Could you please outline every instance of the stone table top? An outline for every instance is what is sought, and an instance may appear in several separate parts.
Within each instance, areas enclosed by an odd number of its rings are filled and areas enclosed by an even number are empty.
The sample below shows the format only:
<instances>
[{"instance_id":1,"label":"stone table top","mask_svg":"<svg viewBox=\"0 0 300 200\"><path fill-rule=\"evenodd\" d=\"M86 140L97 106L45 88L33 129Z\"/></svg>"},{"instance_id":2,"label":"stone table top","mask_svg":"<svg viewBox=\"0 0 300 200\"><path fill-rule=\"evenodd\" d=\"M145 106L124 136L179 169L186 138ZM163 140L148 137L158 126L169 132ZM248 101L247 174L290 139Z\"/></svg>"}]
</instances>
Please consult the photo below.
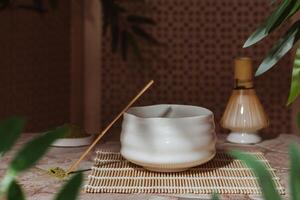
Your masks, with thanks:
<instances>
[{"instance_id":1,"label":"stone table top","mask_svg":"<svg viewBox=\"0 0 300 200\"><path fill-rule=\"evenodd\" d=\"M73 161L75 161L86 148L87 147L69 148L62 148L52 147L39 163L20 177L19 182L23 187L24 193L25 191L28 200L48 200L52 199L64 183L64 181L48 175L44 170L57 166L67 169ZM281 134L275 138L266 140L261 143L254 145L242 145L227 143L225 140L225 135L218 135L218 139L217 148L222 150L237 149L248 151L254 150L262 152L276 171L277 175L280 177L282 185L288 190L288 181L289 163L288 148L289 144L295 142L300 143L300 137L289 134ZM154 194L87 194L82 191L79 199L86 200L108 200L112 199L133 200L176 200L199 199L210 199L210 195L185 195L181 196ZM3 177L9 161L17 150L27 141L34 137L34 134L23 134L20 140L10 152L1 159L0 166L0 177ZM112 150L117 150L121 147L118 141L106 141L99 144L97 148L108 148ZM93 150L80 165L79 169L90 169L93 164L93 159L95 155ZM243 195L221 195L221 199L261 199L261 196ZM85 181L87 181L89 171L85 172ZM287 199L289 195L285 195L282 199Z\"/></svg>"}]
</instances>

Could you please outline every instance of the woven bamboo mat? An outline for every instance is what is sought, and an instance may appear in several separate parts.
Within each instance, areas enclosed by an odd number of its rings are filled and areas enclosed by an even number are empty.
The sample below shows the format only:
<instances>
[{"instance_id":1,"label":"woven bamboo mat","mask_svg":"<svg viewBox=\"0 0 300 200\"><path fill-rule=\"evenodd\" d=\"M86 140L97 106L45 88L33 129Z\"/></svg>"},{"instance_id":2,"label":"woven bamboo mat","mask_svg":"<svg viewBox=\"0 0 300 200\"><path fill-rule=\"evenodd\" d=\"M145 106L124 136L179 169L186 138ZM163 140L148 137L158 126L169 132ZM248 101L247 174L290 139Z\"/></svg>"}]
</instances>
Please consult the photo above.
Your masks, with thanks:
<instances>
[{"instance_id":1,"label":"woven bamboo mat","mask_svg":"<svg viewBox=\"0 0 300 200\"><path fill-rule=\"evenodd\" d=\"M141 167L131 163L123 158L119 153L114 152L96 151L97 155L87 184L85 187L86 192L91 193L149 193L172 194L208 194L215 192L222 194L262 194L253 172L240 161L232 158L223 152L218 152L213 160L203 165L196 167L184 172L168 173L150 172ZM264 163L270 172L280 194L284 194L284 189L281 185L278 178L268 162L265 158L262 153L253 153L256 157Z\"/></svg>"}]
</instances>

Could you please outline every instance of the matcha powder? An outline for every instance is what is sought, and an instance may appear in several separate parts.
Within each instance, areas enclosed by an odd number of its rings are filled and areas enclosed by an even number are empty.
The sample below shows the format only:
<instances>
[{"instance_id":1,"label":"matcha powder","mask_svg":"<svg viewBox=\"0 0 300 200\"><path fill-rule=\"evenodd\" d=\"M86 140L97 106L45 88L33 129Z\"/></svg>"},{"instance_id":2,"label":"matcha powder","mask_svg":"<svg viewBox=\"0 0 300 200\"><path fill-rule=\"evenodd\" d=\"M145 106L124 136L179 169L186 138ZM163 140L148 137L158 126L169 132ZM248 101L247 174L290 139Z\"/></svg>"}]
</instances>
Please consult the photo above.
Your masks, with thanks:
<instances>
[{"instance_id":1,"label":"matcha powder","mask_svg":"<svg viewBox=\"0 0 300 200\"><path fill-rule=\"evenodd\" d=\"M59 167L53 167L55 168L50 168L47 173L52 176L62 179L68 176L68 175L65 170Z\"/></svg>"}]
</instances>

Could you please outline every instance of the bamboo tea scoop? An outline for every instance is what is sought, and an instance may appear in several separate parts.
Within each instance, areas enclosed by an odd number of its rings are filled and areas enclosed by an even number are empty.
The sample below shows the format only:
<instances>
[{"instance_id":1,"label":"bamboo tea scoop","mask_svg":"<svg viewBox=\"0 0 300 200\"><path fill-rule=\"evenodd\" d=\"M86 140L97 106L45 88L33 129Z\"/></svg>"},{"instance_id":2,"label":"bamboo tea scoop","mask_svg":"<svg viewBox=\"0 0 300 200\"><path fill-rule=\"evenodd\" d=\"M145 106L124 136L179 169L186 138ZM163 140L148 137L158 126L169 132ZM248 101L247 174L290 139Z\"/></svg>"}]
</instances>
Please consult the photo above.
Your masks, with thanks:
<instances>
[{"instance_id":1,"label":"bamboo tea scoop","mask_svg":"<svg viewBox=\"0 0 300 200\"><path fill-rule=\"evenodd\" d=\"M66 174L67 175L73 171L92 149L114 124L128 109L132 106L135 102L145 91L151 87L154 82L152 79L130 102L129 103L114 119L99 135L89 147L80 157L80 158L71 165L67 171Z\"/></svg>"}]
</instances>

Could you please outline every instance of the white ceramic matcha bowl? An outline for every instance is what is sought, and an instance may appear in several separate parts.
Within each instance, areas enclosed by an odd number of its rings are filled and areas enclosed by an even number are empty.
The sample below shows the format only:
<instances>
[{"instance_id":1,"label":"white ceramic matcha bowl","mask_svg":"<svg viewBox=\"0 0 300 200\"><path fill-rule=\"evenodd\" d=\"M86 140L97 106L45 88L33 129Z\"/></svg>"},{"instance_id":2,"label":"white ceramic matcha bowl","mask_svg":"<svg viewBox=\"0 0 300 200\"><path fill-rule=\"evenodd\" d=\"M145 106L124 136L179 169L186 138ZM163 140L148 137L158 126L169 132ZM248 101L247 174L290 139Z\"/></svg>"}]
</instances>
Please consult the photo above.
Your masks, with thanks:
<instances>
[{"instance_id":1,"label":"white ceramic matcha bowl","mask_svg":"<svg viewBox=\"0 0 300 200\"><path fill-rule=\"evenodd\" d=\"M141 107L132 107L124 114L124 118L122 126L121 141L121 152L122 156L133 163L140 165L149 170L163 172L172 172L183 171L187 169L207 162L213 158L216 152L215 145L216 139L213 113L208 109L200 107L184 105L174 105L157 105Z\"/></svg>"}]
</instances>

